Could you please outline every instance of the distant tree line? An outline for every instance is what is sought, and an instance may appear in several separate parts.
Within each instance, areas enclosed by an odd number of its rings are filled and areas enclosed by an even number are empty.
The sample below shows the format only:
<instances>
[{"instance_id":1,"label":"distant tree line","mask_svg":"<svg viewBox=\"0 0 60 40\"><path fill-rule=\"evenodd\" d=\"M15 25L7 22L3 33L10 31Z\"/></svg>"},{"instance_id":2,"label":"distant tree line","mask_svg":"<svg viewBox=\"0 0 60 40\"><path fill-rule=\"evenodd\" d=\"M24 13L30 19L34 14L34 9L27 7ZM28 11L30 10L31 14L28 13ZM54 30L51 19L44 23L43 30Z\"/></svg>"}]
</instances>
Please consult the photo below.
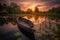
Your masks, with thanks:
<instances>
[{"instance_id":1,"label":"distant tree line","mask_svg":"<svg viewBox=\"0 0 60 40\"><path fill-rule=\"evenodd\" d=\"M21 10L20 5L19 7L16 3L12 2L11 1L10 5L8 5L4 3L0 3L0 18L4 16L9 16L10 19L10 17L14 18L14 15L11 16L10 14L32 14L32 13L39 15L43 15L41 16L45 15L53 19L55 18L56 20L60 19L60 7L50 9L49 11L45 12L40 12L38 8L39 7L35 7L35 11L33 12L31 11L33 10L29 9L25 12ZM12 21L12 20L11 19L11 21Z\"/></svg>"},{"instance_id":2,"label":"distant tree line","mask_svg":"<svg viewBox=\"0 0 60 40\"><path fill-rule=\"evenodd\" d=\"M15 3L11 2L11 3L12 4L8 5L4 3L0 3L0 17L3 16L5 16L9 14L20 14L25 12L21 11L20 7Z\"/></svg>"},{"instance_id":3,"label":"distant tree line","mask_svg":"<svg viewBox=\"0 0 60 40\"><path fill-rule=\"evenodd\" d=\"M31 11L33 10L29 9L25 12L21 10L20 5L19 7L16 3L12 2L11 1L10 5L4 4L5 3L0 3L0 16L8 15L9 14L31 14L33 12ZM39 11L38 7L35 7L34 15L35 14L36 14L40 15L38 14L43 15L60 15L60 7L50 9L49 11L45 12L43 12Z\"/></svg>"}]
</instances>

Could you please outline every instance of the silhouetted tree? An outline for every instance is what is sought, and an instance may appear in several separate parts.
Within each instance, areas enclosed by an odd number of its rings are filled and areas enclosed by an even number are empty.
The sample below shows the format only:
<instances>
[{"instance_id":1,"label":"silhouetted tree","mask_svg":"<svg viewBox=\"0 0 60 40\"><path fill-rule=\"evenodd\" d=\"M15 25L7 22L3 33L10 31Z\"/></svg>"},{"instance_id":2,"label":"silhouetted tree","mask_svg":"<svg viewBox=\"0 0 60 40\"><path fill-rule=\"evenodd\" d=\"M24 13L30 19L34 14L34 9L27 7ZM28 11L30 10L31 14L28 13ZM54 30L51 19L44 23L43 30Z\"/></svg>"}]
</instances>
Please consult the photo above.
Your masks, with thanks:
<instances>
[{"instance_id":1,"label":"silhouetted tree","mask_svg":"<svg viewBox=\"0 0 60 40\"><path fill-rule=\"evenodd\" d=\"M11 3L7 10L9 14L15 14L22 13L22 11L21 11L19 6L15 3L11 2Z\"/></svg>"},{"instance_id":2,"label":"silhouetted tree","mask_svg":"<svg viewBox=\"0 0 60 40\"><path fill-rule=\"evenodd\" d=\"M31 9L27 9L26 13L29 14L33 13L32 12L32 10Z\"/></svg>"},{"instance_id":3,"label":"silhouetted tree","mask_svg":"<svg viewBox=\"0 0 60 40\"><path fill-rule=\"evenodd\" d=\"M6 16L7 14L7 5L5 4L0 3L0 18L2 16Z\"/></svg>"},{"instance_id":4,"label":"silhouetted tree","mask_svg":"<svg viewBox=\"0 0 60 40\"><path fill-rule=\"evenodd\" d=\"M39 13L39 11L38 7L35 7L35 13Z\"/></svg>"}]
</instances>

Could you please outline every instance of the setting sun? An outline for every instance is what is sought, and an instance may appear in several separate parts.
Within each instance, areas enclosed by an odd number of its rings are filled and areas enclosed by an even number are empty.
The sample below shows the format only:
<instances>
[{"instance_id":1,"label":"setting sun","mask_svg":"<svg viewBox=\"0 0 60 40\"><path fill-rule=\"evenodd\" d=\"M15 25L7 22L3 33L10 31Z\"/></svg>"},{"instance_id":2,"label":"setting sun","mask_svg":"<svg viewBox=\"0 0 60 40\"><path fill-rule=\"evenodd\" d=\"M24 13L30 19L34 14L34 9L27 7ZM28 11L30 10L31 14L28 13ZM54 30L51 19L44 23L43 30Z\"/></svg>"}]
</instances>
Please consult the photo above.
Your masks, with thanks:
<instances>
[{"instance_id":1,"label":"setting sun","mask_svg":"<svg viewBox=\"0 0 60 40\"><path fill-rule=\"evenodd\" d=\"M29 8L33 11L35 11L35 6L37 5L33 5L28 7Z\"/></svg>"},{"instance_id":2,"label":"setting sun","mask_svg":"<svg viewBox=\"0 0 60 40\"><path fill-rule=\"evenodd\" d=\"M35 11L35 8L34 7L30 7L31 10L34 11Z\"/></svg>"}]
</instances>

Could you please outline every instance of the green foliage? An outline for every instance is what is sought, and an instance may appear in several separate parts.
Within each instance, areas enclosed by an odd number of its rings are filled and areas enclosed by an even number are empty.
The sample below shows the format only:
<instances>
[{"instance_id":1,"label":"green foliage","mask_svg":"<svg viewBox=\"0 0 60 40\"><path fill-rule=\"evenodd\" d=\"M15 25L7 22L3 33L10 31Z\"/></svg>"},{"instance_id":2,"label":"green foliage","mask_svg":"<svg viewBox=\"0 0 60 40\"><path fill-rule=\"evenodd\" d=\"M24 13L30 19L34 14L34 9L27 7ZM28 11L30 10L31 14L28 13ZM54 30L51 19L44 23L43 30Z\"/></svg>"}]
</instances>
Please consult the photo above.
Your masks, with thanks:
<instances>
[{"instance_id":1,"label":"green foliage","mask_svg":"<svg viewBox=\"0 0 60 40\"><path fill-rule=\"evenodd\" d=\"M22 13L22 11L21 11L19 6L15 3L11 3L10 6L8 6L7 12L10 14L15 14Z\"/></svg>"},{"instance_id":2,"label":"green foliage","mask_svg":"<svg viewBox=\"0 0 60 40\"><path fill-rule=\"evenodd\" d=\"M0 3L0 11L6 10L7 6L8 5Z\"/></svg>"},{"instance_id":3,"label":"green foliage","mask_svg":"<svg viewBox=\"0 0 60 40\"><path fill-rule=\"evenodd\" d=\"M58 28L57 26L58 29L57 34L58 39L60 40L60 24L57 24Z\"/></svg>"},{"instance_id":4,"label":"green foliage","mask_svg":"<svg viewBox=\"0 0 60 40\"><path fill-rule=\"evenodd\" d=\"M0 4L0 16L9 16L9 14L21 14L25 12L21 11L20 7L15 3L12 2L10 5L5 4L1 3Z\"/></svg>"},{"instance_id":5,"label":"green foliage","mask_svg":"<svg viewBox=\"0 0 60 40\"><path fill-rule=\"evenodd\" d=\"M7 14L7 5L5 4L0 3L0 18L2 16L6 16Z\"/></svg>"}]
</instances>

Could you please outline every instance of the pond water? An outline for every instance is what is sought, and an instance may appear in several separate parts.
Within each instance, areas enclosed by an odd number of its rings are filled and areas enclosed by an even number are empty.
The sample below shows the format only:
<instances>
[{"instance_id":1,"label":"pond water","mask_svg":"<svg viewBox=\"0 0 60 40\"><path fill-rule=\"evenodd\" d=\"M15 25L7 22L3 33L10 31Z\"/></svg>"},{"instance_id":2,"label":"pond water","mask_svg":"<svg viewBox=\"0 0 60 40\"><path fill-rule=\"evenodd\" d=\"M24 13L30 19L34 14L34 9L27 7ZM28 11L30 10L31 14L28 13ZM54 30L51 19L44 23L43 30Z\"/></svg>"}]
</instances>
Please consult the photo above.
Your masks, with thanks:
<instances>
[{"instance_id":1,"label":"pond water","mask_svg":"<svg viewBox=\"0 0 60 40\"><path fill-rule=\"evenodd\" d=\"M56 20L49 19L48 17L41 16L37 17L33 16L31 17L25 16L22 18L25 18L31 21L31 23L32 21L34 25L34 29L37 31L44 30L50 28L56 28L57 27L56 23L57 24Z\"/></svg>"},{"instance_id":2,"label":"pond water","mask_svg":"<svg viewBox=\"0 0 60 40\"><path fill-rule=\"evenodd\" d=\"M50 34L50 35L55 35L54 32L56 32L57 31L57 23L59 23L59 22L57 22L56 20L49 19L48 17L40 16L39 17L31 16L32 17L24 16L23 18L25 18L31 21L31 22L33 22L34 26L33 29L36 30L35 35L36 35L36 38L37 40L40 40L40 39L43 40L43 39L51 39L51 37L49 35L48 38L46 37L47 34ZM2 40L5 40L5 39L7 40L8 39L8 40L14 40L15 39L15 40L20 40L20 39L22 40L24 38L24 40L26 40L26 37L19 30L17 26L17 25L14 25L12 23L5 24L3 26L0 26L0 36ZM3 36L5 36L4 38ZM2 39L5 38L5 39ZM45 36L44 35L45 35ZM1 36L2 36L2 37ZM43 36L44 36L44 37Z\"/></svg>"}]
</instances>

